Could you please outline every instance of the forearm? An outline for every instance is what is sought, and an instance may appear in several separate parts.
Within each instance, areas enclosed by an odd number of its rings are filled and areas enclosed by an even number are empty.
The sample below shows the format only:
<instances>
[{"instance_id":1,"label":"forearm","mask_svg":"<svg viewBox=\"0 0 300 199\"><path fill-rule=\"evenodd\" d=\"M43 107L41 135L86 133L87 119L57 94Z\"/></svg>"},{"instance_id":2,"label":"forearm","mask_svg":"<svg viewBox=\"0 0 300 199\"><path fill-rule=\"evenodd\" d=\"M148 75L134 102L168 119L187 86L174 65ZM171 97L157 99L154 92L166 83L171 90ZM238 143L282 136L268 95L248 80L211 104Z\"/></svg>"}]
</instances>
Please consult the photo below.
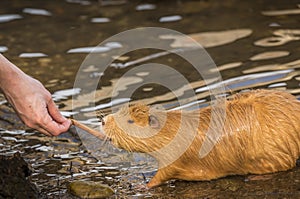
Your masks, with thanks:
<instances>
[{"instance_id":1,"label":"forearm","mask_svg":"<svg viewBox=\"0 0 300 199\"><path fill-rule=\"evenodd\" d=\"M23 72L21 70L8 60L1 54L0 55L0 90L2 90L4 92L15 87L15 86L21 82L17 81L23 76L25 75L25 76L27 75Z\"/></svg>"}]
</instances>

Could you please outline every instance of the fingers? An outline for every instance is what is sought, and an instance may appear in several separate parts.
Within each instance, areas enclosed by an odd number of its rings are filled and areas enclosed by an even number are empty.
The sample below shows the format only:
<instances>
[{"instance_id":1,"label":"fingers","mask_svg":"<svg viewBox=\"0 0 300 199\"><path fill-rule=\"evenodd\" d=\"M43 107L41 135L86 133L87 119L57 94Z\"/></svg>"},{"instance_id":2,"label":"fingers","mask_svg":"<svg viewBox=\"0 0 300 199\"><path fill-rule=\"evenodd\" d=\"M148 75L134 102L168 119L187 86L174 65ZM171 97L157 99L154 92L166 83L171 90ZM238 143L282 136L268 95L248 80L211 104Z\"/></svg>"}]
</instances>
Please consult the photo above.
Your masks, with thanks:
<instances>
[{"instance_id":1,"label":"fingers","mask_svg":"<svg viewBox=\"0 0 300 199\"><path fill-rule=\"evenodd\" d=\"M58 129L58 132L55 134L59 133L58 134L65 132L69 129L71 125L71 121L66 118L63 116L61 114L56 106L56 105L52 99L48 102L47 106L48 112L50 116L52 119L52 125ZM50 124L51 126L51 123Z\"/></svg>"},{"instance_id":2,"label":"fingers","mask_svg":"<svg viewBox=\"0 0 300 199\"><path fill-rule=\"evenodd\" d=\"M50 98L45 99L45 108L44 106L42 111L44 111L44 117L39 124L40 128L47 132L51 135L56 136L67 131L71 125L71 121L62 116L53 100L52 99L50 94L49 97Z\"/></svg>"},{"instance_id":3,"label":"fingers","mask_svg":"<svg viewBox=\"0 0 300 199\"><path fill-rule=\"evenodd\" d=\"M34 115L34 120L31 119L33 118L23 118L24 121L26 125L37 130L42 133L48 136L57 136L64 132L68 131L69 128L71 124L71 121L62 116L52 99L50 98L47 103L36 104L33 115Z\"/></svg>"},{"instance_id":4,"label":"fingers","mask_svg":"<svg viewBox=\"0 0 300 199\"><path fill-rule=\"evenodd\" d=\"M27 118L21 117L23 121L27 126L36 130L39 131L39 132L44 134L48 136L52 136L52 134L46 130L41 127L39 123L35 122L32 121Z\"/></svg>"},{"instance_id":5,"label":"fingers","mask_svg":"<svg viewBox=\"0 0 300 199\"><path fill-rule=\"evenodd\" d=\"M50 115L53 119L54 120L59 123L64 123L67 119L61 115L61 114L56 106L56 105L52 99L50 99L47 104L47 108Z\"/></svg>"},{"instance_id":6,"label":"fingers","mask_svg":"<svg viewBox=\"0 0 300 199\"><path fill-rule=\"evenodd\" d=\"M44 110L46 110L46 112L43 119L40 123L39 126L45 131L52 135L56 136L61 134L62 133L66 132L69 128L71 124L71 121L62 116L52 99L50 99Z\"/></svg>"},{"instance_id":7,"label":"fingers","mask_svg":"<svg viewBox=\"0 0 300 199\"><path fill-rule=\"evenodd\" d=\"M49 116L51 115L47 115L38 123L37 123L35 127L33 127L42 133L49 136L57 136L64 132L68 131L69 128L71 124L70 120L65 119L67 120L66 121L62 123L59 123L54 120Z\"/></svg>"},{"instance_id":8,"label":"fingers","mask_svg":"<svg viewBox=\"0 0 300 199\"><path fill-rule=\"evenodd\" d=\"M69 128L70 124L69 126L67 122L60 124L62 123L57 123L57 122L53 120L51 121L51 118L49 118L50 122L49 122L42 124L41 123L41 128L48 133L54 136L57 136L61 134L62 133L66 132Z\"/></svg>"},{"instance_id":9,"label":"fingers","mask_svg":"<svg viewBox=\"0 0 300 199\"><path fill-rule=\"evenodd\" d=\"M41 128L37 128L36 130L45 135L50 137L52 136L54 136L45 130Z\"/></svg>"}]
</instances>

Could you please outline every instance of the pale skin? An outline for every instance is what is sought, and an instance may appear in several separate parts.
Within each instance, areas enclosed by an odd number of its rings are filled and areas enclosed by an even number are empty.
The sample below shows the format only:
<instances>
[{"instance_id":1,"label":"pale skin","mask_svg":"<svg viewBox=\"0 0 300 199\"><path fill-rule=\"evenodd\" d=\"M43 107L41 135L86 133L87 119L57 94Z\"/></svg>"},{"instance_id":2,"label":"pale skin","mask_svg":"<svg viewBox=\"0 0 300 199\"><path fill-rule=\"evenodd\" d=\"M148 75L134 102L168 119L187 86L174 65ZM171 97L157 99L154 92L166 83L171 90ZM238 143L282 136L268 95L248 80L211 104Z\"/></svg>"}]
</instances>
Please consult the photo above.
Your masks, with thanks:
<instances>
[{"instance_id":1,"label":"pale skin","mask_svg":"<svg viewBox=\"0 0 300 199\"><path fill-rule=\"evenodd\" d=\"M12 63L1 54L0 55L0 89L4 94L9 103L11 104L18 115L25 124L29 127L35 129L44 134L48 136L56 136L68 130L72 122L63 116L62 116L57 107L52 99L50 92L37 80L29 76Z\"/></svg>"}]
</instances>

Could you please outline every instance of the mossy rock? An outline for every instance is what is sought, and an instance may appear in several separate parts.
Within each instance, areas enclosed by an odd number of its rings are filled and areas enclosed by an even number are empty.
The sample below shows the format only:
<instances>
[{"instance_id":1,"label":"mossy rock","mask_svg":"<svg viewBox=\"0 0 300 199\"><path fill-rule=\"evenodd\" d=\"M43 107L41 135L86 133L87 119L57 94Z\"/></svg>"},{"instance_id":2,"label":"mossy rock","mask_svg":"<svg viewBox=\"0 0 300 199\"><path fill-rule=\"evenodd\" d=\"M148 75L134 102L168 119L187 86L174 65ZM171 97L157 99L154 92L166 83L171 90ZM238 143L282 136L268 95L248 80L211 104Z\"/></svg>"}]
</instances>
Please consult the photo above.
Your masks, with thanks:
<instances>
[{"instance_id":1,"label":"mossy rock","mask_svg":"<svg viewBox=\"0 0 300 199\"><path fill-rule=\"evenodd\" d=\"M71 194L77 196L81 198L91 199L106 198L114 194L114 193L113 189L108 186L103 184L99 182L87 181L73 181L68 185L68 189Z\"/></svg>"}]
</instances>

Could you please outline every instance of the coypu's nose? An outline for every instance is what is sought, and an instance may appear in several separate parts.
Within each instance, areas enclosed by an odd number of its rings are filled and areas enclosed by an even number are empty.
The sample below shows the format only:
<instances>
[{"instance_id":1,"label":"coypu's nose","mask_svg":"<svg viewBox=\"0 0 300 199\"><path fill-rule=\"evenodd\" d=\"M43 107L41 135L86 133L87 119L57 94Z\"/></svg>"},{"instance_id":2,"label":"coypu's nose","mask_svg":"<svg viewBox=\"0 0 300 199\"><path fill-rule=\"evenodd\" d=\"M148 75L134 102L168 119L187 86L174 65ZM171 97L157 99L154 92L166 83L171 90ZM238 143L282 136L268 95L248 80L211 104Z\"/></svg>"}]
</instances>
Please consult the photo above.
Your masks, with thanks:
<instances>
[{"instance_id":1,"label":"coypu's nose","mask_svg":"<svg viewBox=\"0 0 300 199\"><path fill-rule=\"evenodd\" d=\"M105 124L104 118L100 118L102 119L100 121L103 127Z\"/></svg>"}]
</instances>

